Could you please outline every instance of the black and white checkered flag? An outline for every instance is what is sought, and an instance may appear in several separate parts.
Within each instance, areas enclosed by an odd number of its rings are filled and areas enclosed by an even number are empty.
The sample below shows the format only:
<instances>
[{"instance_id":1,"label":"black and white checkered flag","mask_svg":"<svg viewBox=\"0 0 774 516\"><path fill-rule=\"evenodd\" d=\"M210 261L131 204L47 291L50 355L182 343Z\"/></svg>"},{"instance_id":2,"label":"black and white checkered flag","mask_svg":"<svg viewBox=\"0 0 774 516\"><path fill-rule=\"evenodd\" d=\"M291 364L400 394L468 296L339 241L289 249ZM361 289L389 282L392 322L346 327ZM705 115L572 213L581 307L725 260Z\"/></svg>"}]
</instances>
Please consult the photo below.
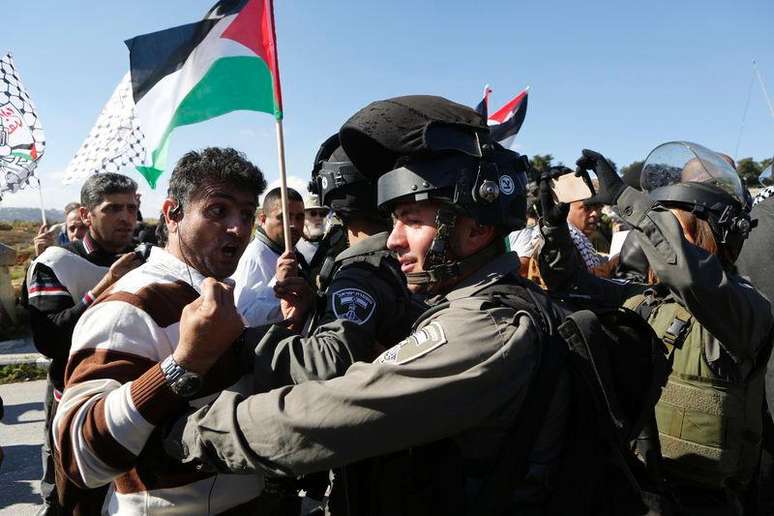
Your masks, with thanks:
<instances>
[{"instance_id":1,"label":"black and white checkered flag","mask_svg":"<svg viewBox=\"0 0 774 516\"><path fill-rule=\"evenodd\" d=\"M0 200L4 192L15 192L28 185L36 167L45 150L45 139L42 127L34 106L18 75L11 55L7 54L0 61Z\"/></svg>"},{"instance_id":2,"label":"black and white checkered flag","mask_svg":"<svg viewBox=\"0 0 774 516\"><path fill-rule=\"evenodd\" d=\"M130 73L127 73L118 85L110 98L101 111L97 121L84 142L69 164L65 172L63 183L69 183L80 180L92 174L103 172L117 172L124 167L142 165L146 154L144 137L135 114L135 107L132 93Z\"/></svg>"}]
</instances>

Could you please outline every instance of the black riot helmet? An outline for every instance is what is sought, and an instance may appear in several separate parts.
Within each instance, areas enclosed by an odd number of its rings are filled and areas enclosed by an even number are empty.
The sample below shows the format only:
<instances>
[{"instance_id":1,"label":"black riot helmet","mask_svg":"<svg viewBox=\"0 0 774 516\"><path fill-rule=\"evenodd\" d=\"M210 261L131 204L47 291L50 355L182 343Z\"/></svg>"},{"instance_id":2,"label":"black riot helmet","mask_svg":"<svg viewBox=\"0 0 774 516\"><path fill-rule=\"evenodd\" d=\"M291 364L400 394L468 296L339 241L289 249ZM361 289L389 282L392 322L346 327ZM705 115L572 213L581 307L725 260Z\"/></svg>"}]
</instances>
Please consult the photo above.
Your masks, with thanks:
<instances>
[{"instance_id":1,"label":"black riot helmet","mask_svg":"<svg viewBox=\"0 0 774 516\"><path fill-rule=\"evenodd\" d=\"M735 257L756 221L751 221L749 213L751 208L750 196L733 167L722 156L698 144L682 141L664 143L650 152L643 165L641 175L641 187L659 204L668 208L677 208L691 213L708 222L718 244L725 248Z\"/></svg>"},{"instance_id":2,"label":"black riot helmet","mask_svg":"<svg viewBox=\"0 0 774 516\"><path fill-rule=\"evenodd\" d=\"M433 283L459 274L467 259L452 261L445 255L457 215L469 216L480 224L497 227L502 235L526 225L526 172L529 166L527 159L493 142L484 118L474 110L441 97L431 96L404 96L375 102L362 109L346 122L340 132L342 145L357 167L378 176L378 206L389 210L395 203L405 201L438 200L442 202L436 218L438 232L425 260L425 273L417 273L420 277L408 277L410 283Z\"/></svg>"},{"instance_id":3,"label":"black riot helmet","mask_svg":"<svg viewBox=\"0 0 774 516\"><path fill-rule=\"evenodd\" d=\"M310 182L308 188L311 193L318 195L321 205L329 207L346 223L347 219L353 216L360 216L385 224L388 220L387 215L380 214L376 208L377 188L376 180L365 176L354 165L341 146L338 132L327 139L321 146L316 155Z\"/></svg>"}]
</instances>

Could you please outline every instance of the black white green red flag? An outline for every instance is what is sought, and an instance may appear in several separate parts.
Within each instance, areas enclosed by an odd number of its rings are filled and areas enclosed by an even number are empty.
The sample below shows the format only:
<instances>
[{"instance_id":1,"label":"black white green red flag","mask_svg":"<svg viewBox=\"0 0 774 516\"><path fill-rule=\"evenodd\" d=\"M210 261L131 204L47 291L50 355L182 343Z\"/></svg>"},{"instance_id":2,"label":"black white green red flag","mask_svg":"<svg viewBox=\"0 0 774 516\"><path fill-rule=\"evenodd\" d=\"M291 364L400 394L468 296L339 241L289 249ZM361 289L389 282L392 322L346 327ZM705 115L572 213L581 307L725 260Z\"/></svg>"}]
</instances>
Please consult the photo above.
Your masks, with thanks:
<instances>
[{"instance_id":1,"label":"black white green red flag","mask_svg":"<svg viewBox=\"0 0 774 516\"><path fill-rule=\"evenodd\" d=\"M282 119L282 102L276 48L272 0L224 0L217 3L201 21L136 37L125 42L130 50L130 69L135 112L145 137L147 152L145 163L137 168L153 188L165 168L170 136L174 128L204 121L237 110L248 110L271 113L278 119Z\"/></svg>"},{"instance_id":2,"label":"black white green red flag","mask_svg":"<svg viewBox=\"0 0 774 516\"><path fill-rule=\"evenodd\" d=\"M11 55L7 54L0 61L0 199L4 191L14 193L28 184L45 149L45 138L41 123L31 99L21 81Z\"/></svg>"}]
</instances>

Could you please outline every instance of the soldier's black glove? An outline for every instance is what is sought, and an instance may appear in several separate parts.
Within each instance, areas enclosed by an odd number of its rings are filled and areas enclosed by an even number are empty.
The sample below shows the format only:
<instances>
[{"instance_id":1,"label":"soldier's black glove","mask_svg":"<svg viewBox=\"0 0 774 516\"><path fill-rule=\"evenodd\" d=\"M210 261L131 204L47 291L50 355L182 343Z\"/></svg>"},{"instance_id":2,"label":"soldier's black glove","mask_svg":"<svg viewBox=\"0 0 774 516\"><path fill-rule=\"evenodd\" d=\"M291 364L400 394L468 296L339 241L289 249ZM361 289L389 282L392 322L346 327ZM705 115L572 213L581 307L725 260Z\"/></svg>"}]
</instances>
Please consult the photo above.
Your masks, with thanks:
<instances>
[{"instance_id":1,"label":"soldier's black glove","mask_svg":"<svg viewBox=\"0 0 774 516\"><path fill-rule=\"evenodd\" d=\"M547 225L555 227L566 223L567 216L570 208L569 204L563 203L557 203L554 201L552 188L551 186L553 177L550 172L543 172L540 177L539 196L542 216Z\"/></svg>"},{"instance_id":2,"label":"soldier's black glove","mask_svg":"<svg viewBox=\"0 0 774 516\"><path fill-rule=\"evenodd\" d=\"M586 200L585 203L592 204L615 205L622 192L626 189L626 185L607 160L603 155L591 150L583 149L581 158L576 161L576 165L581 169L590 170L594 171L598 178L599 182L599 186L597 194Z\"/></svg>"}]
</instances>

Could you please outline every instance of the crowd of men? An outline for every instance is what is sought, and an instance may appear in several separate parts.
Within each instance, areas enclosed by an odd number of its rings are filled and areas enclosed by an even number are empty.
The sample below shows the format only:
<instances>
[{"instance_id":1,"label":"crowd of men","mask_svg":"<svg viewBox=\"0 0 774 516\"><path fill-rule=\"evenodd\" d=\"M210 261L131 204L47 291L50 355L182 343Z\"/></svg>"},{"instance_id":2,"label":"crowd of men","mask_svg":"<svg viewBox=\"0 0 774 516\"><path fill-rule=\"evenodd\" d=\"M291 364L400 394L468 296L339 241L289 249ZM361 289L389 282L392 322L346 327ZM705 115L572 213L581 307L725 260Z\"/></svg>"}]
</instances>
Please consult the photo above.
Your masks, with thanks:
<instances>
[{"instance_id":1,"label":"crowd of men","mask_svg":"<svg viewBox=\"0 0 774 516\"><path fill-rule=\"evenodd\" d=\"M312 165L309 192L289 190L284 210L279 188L268 191L261 171L233 148L209 148L185 154L174 167L156 231L138 225L137 183L121 174L97 174L84 183L79 204L69 209L62 240L42 227L21 299L30 312L35 345L49 358L42 492L45 514L330 514L335 515L526 514L770 514L772 422L765 403L764 384L774 327L770 268L772 200L763 200L750 215L752 200L727 158L699 145L677 141L649 156L637 181L625 183L602 154L584 149L576 168L534 172L526 158L492 141L486 121L476 111L439 97L417 95L377 101L356 112L321 146ZM594 243L603 206L627 235L619 252L608 258ZM562 203L553 190L557 178L568 173L587 178L590 196ZM283 223L289 224L291 241L285 243Z\"/></svg>"}]
</instances>

